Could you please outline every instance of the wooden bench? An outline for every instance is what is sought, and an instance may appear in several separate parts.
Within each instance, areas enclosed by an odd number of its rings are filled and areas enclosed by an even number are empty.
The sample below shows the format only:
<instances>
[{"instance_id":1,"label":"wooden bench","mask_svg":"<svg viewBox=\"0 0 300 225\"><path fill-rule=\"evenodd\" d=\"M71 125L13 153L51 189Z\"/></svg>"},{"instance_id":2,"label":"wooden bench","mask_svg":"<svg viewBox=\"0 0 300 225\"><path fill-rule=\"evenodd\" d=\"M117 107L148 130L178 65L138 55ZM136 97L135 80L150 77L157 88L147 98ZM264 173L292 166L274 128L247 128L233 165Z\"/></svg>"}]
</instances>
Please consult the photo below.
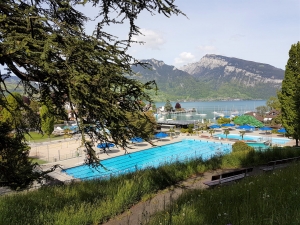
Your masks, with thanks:
<instances>
[{"instance_id":1,"label":"wooden bench","mask_svg":"<svg viewBox=\"0 0 300 225\"><path fill-rule=\"evenodd\" d=\"M289 158L280 160L276 160L268 162L266 165L260 168L261 169L264 171L272 171L272 170L285 167L290 163L300 160L300 157L292 157L294 158Z\"/></svg>"},{"instance_id":2,"label":"wooden bench","mask_svg":"<svg viewBox=\"0 0 300 225\"><path fill-rule=\"evenodd\" d=\"M216 186L222 184L239 180L249 175L249 173L253 171L253 168L247 168L243 169L237 170L230 172L228 172L217 175L212 176L212 177L211 181L204 182L204 184L210 187Z\"/></svg>"}]
</instances>

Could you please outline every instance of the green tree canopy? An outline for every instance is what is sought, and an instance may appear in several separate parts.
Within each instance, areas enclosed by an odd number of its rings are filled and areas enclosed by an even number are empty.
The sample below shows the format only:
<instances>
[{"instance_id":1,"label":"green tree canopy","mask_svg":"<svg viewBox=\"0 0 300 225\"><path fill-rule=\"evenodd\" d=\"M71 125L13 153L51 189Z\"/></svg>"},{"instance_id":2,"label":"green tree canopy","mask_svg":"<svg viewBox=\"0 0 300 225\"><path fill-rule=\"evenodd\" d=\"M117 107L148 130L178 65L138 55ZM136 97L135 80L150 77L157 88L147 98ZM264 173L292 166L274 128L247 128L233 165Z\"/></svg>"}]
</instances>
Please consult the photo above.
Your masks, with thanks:
<instances>
[{"instance_id":1,"label":"green tree canopy","mask_svg":"<svg viewBox=\"0 0 300 225\"><path fill-rule=\"evenodd\" d=\"M178 110L182 109L181 108L181 105L178 101L175 105L175 109Z\"/></svg>"},{"instance_id":2,"label":"green tree canopy","mask_svg":"<svg viewBox=\"0 0 300 225\"><path fill-rule=\"evenodd\" d=\"M40 110L41 124L41 128L44 133L45 133L49 138L50 136L54 130L54 117L53 113L50 112L54 110L52 109L51 108L51 104L49 103L46 105L42 105Z\"/></svg>"},{"instance_id":3,"label":"green tree canopy","mask_svg":"<svg viewBox=\"0 0 300 225\"><path fill-rule=\"evenodd\" d=\"M296 146L298 146L298 142L300 137L300 88L299 84L300 80L300 42L296 42L298 43L292 45L289 54L289 58L287 62L284 79L283 79L281 92L278 93L278 98L281 104L281 118L283 127L287 130L287 135L293 137L296 141Z\"/></svg>"},{"instance_id":4,"label":"green tree canopy","mask_svg":"<svg viewBox=\"0 0 300 225\"><path fill-rule=\"evenodd\" d=\"M140 133L139 137L143 138L145 140L150 140L150 139L153 135L155 131L157 126L156 121L154 117L152 112L148 111L146 112L142 112L134 114L130 113L127 114L128 117L131 125L137 127L138 129L142 129L145 131L142 133Z\"/></svg>"},{"instance_id":5,"label":"green tree canopy","mask_svg":"<svg viewBox=\"0 0 300 225\"><path fill-rule=\"evenodd\" d=\"M170 102L170 100L167 100L165 106L164 105L165 111L169 112L173 110L173 108Z\"/></svg>"},{"instance_id":6,"label":"green tree canopy","mask_svg":"<svg viewBox=\"0 0 300 225\"><path fill-rule=\"evenodd\" d=\"M256 107L256 111L260 116L264 117L266 113L267 112L268 112L270 108L268 106L262 105L264 106L260 106Z\"/></svg>"},{"instance_id":7,"label":"green tree canopy","mask_svg":"<svg viewBox=\"0 0 300 225\"><path fill-rule=\"evenodd\" d=\"M281 104L277 96L272 96L267 100L266 104L269 108L270 110L274 109L280 111L281 109Z\"/></svg>"},{"instance_id":8,"label":"green tree canopy","mask_svg":"<svg viewBox=\"0 0 300 225\"><path fill-rule=\"evenodd\" d=\"M230 118L220 117L217 119L217 123L220 124L224 124L232 122L231 121L231 119Z\"/></svg>"},{"instance_id":9,"label":"green tree canopy","mask_svg":"<svg viewBox=\"0 0 300 225\"><path fill-rule=\"evenodd\" d=\"M230 133L229 129L224 129L223 134L225 134L227 140L227 137Z\"/></svg>"},{"instance_id":10,"label":"green tree canopy","mask_svg":"<svg viewBox=\"0 0 300 225\"><path fill-rule=\"evenodd\" d=\"M22 114L22 112L24 109L24 105L22 96L18 93L11 93L11 94L7 96L7 98L4 97L3 100L3 109L1 112L1 120L11 125L13 129L20 127L24 127L25 126Z\"/></svg>"}]
</instances>

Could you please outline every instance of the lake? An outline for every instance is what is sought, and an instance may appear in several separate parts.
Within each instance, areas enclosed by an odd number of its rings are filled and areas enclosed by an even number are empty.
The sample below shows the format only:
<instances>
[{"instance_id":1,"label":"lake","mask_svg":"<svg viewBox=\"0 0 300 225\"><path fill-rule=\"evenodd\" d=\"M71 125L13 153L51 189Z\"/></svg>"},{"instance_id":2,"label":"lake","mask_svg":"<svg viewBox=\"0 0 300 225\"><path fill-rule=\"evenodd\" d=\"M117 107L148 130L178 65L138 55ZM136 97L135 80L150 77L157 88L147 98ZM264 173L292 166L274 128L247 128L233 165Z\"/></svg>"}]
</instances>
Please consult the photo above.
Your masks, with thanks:
<instances>
[{"instance_id":1,"label":"lake","mask_svg":"<svg viewBox=\"0 0 300 225\"><path fill-rule=\"evenodd\" d=\"M165 115L161 114L157 114L156 117L157 120L173 119L180 120L196 120L209 119L213 121L217 116L223 116L240 115L250 111L256 111L256 107L261 106L266 106L266 100L238 100L236 101L216 101L194 102L179 102L182 108L187 110L195 108L196 112L190 113L171 114ZM155 104L157 108L165 105L165 102L159 102ZM176 102L171 102L174 109Z\"/></svg>"}]
</instances>

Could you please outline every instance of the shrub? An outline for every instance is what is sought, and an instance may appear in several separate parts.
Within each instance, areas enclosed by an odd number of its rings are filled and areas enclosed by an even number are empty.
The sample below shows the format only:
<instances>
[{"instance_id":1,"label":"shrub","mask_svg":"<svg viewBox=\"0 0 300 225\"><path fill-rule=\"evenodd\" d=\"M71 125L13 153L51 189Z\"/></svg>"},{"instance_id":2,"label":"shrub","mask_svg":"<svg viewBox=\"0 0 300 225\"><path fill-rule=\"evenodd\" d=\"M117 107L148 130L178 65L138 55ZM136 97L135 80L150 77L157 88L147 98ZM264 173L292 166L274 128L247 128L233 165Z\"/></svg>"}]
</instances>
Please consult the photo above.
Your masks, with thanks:
<instances>
[{"instance_id":1,"label":"shrub","mask_svg":"<svg viewBox=\"0 0 300 225\"><path fill-rule=\"evenodd\" d=\"M242 151L249 152L253 150L253 148L247 145L245 142L242 141L239 141L235 142L232 146L232 152L240 152Z\"/></svg>"},{"instance_id":2,"label":"shrub","mask_svg":"<svg viewBox=\"0 0 300 225\"><path fill-rule=\"evenodd\" d=\"M193 133L194 124L193 126L193 124L189 124L188 127L188 133L191 133L189 134Z\"/></svg>"},{"instance_id":3,"label":"shrub","mask_svg":"<svg viewBox=\"0 0 300 225\"><path fill-rule=\"evenodd\" d=\"M181 128L180 131L182 133L187 133L188 131L189 130L185 128Z\"/></svg>"}]
</instances>

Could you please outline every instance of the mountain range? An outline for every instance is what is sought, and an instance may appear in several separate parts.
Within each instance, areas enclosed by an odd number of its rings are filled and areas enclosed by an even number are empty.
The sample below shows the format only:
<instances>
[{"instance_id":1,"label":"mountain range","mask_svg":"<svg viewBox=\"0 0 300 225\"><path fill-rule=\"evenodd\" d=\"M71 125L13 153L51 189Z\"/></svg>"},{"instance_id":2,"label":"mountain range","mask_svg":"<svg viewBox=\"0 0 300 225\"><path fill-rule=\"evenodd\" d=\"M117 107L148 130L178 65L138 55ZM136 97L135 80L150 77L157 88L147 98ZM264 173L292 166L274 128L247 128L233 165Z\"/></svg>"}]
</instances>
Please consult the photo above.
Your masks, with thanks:
<instances>
[{"instance_id":1,"label":"mountain range","mask_svg":"<svg viewBox=\"0 0 300 225\"><path fill-rule=\"evenodd\" d=\"M276 92L281 88L282 81L284 77L284 70L272 66L267 64L250 61L218 55L209 54L201 58L200 61L186 65L180 68L176 68L175 66L166 64L162 61L154 59L144 60L140 61L148 64L148 70L141 66L132 66L132 70L137 74L131 78L145 82L155 80L158 88L157 92L151 91L150 94L155 102L166 102L166 100L175 101L199 101L220 100L241 99L245 100L250 99L267 99L272 96L276 96ZM17 91L22 92L22 87L15 84L20 81L17 77L13 76L6 80L7 87L12 91Z\"/></svg>"},{"instance_id":2,"label":"mountain range","mask_svg":"<svg viewBox=\"0 0 300 225\"><path fill-rule=\"evenodd\" d=\"M166 64L162 61L154 59L144 60L140 61L148 64L150 69L146 69L140 66L132 66L133 71L137 73L135 77L143 82L155 80L159 90L157 95L151 93L155 101L164 101L167 99L175 101L178 100L218 100L241 99L267 99L272 96L276 96L276 92L281 88L282 81L284 77L284 70L275 67L267 64L218 55L209 54L200 59L200 61L186 65L181 68Z\"/></svg>"}]
</instances>

